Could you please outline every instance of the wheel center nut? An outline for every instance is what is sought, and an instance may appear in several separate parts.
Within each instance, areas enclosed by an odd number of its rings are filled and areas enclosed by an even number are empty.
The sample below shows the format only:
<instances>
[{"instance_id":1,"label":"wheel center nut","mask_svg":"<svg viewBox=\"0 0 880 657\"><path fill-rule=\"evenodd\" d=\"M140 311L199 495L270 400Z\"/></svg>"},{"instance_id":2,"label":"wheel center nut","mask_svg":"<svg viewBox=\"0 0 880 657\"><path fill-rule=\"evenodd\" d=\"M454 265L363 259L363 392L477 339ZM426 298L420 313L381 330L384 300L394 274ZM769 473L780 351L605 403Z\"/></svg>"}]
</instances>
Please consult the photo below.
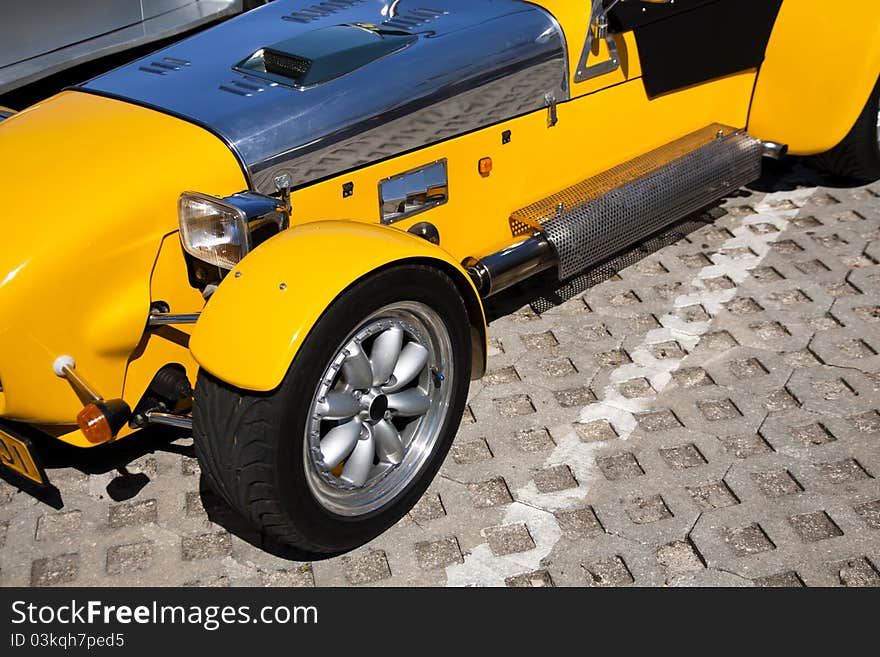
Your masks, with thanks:
<instances>
[{"instance_id":1,"label":"wheel center nut","mask_svg":"<svg viewBox=\"0 0 880 657\"><path fill-rule=\"evenodd\" d=\"M388 397L377 390L372 390L363 395L360 401L363 408L373 422L377 422L383 419L385 414L388 409Z\"/></svg>"}]
</instances>

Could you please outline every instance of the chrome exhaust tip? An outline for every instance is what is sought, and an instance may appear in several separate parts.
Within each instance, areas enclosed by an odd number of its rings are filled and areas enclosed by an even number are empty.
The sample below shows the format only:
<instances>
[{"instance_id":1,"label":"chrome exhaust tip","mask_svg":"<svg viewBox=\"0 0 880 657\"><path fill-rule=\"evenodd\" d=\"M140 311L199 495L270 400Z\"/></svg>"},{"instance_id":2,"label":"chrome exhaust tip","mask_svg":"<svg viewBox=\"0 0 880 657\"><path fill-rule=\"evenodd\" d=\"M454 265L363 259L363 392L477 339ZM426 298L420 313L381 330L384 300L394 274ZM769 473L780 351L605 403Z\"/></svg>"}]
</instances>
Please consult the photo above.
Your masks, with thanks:
<instances>
[{"instance_id":1,"label":"chrome exhaust tip","mask_svg":"<svg viewBox=\"0 0 880 657\"><path fill-rule=\"evenodd\" d=\"M788 145L770 141L764 141L762 144L762 156L776 160L782 160L788 153Z\"/></svg>"}]
</instances>

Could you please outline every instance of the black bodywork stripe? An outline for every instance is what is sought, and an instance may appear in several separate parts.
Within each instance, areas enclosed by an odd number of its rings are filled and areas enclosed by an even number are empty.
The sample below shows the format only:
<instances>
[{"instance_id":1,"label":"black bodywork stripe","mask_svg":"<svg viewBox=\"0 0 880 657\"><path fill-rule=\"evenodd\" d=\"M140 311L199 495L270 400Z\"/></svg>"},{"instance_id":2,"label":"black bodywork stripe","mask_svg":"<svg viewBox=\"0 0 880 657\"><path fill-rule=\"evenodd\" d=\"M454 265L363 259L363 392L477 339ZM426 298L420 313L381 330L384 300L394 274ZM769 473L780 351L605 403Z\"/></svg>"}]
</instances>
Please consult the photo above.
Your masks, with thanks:
<instances>
[{"instance_id":1,"label":"black bodywork stripe","mask_svg":"<svg viewBox=\"0 0 880 657\"><path fill-rule=\"evenodd\" d=\"M643 81L648 95L652 97L742 71L759 67L763 61L770 36L783 0L678 0L673 4L655 4L636 1L619 4L612 12L609 21L612 29L618 31L634 31L641 61Z\"/></svg>"}]
</instances>

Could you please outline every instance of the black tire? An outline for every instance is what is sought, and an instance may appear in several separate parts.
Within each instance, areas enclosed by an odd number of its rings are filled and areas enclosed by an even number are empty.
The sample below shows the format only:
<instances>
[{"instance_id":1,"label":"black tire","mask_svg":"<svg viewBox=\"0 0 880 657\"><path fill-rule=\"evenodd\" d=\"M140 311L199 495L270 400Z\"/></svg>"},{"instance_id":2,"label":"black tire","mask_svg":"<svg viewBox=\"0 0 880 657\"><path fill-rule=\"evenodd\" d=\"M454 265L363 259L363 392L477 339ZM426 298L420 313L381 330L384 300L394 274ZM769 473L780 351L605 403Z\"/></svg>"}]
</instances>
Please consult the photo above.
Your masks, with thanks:
<instances>
[{"instance_id":1,"label":"black tire","mask_svg":"<svg viewBox=\"0 0 880 657\"><path fill-rule=\"evenodd\" d=\"M235 388L203 371L199 373L195 393L193 434L196 454L214 489L257 530L278 542L315 554L337 554L366 543L403 517L421 497L445 458L459 425L466 401L471 365L471 350L468 317L464 303L453 281L440 270L422 265L405 265L381 271L353 285L328 308L307 337L280 387L267 394L255 393ZM452 345L455 365L448 411L431 452L417 477L390 502L371 514L352 518L331 513L315 499L306 481L304 450L307 417L316 385L335 352L371 313L399 301L417 301L429 306L441 317Z\"/></svg>"},{"instance_id":2,"label":"black tire","mask_svg":"<svg viewBox=\"0 0 880 657\"><path fill-rule=\"evenodd\" d=\"M880 179L880 135L878 135L878 112L880 112L880 79L876 85L863 111L850 132L838 146L823 154L811 158L811 164L833 175L865 183Z\"/></svg>"}]
</instances>

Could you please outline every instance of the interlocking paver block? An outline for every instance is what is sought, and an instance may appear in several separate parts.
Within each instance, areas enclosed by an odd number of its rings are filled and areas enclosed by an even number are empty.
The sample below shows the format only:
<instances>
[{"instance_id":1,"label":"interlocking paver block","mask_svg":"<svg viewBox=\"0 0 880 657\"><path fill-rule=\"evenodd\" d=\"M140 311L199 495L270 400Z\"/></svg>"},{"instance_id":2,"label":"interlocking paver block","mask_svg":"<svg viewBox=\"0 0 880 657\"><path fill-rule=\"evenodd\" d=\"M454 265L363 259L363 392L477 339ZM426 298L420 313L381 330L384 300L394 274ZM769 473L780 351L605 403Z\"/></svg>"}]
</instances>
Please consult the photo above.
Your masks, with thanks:
<instances>
[{"instance_id":1,"label":"interlocking paver block","mask_svg":"<svg viewBox=\"0 0 880 657\"><path fill-rule=\"evenodd\" d=\"M526 347L530 349L547 349L555 347L560 344L554 334L550 331L544 331L546 332L521 335L521 340Z\"/></svg>"},{"instance_id":2,"label":"interlocking paver block","mask_svg":"<svg viewBox=\"0 0 880 657\"><path fill-rule=\"evenodd\" d=\"M774 321L764 321L751 324L750 327L757 335L762 340L771 340L783 338L790 336L789 331L782 325L778 322Z\"/></svg>"},{"instance_id":3,"label":"interlocking paver block","mask_svg":"<svg viewBox=\"0 0 880 657\"><path fill-rule=\"evenodd\" d=\"M740 412L733 401L729 399L711 399L697 402L697 406L705 419L710 422L734 419L741 416Z\"/></svg>"},{"instance_id":4,"label":"interlocking paver block","mask_svg":"<svg viewBox=\"0 0 880 657\"><path fill-rule=\"evenodd\" d=\"M515 441L520 450L526 452L537 452L551 449L556 446L546 427L521 431L517 433Z\"/></svg>"},{"instance_id":5,"label":"interlocking paver block","mask_svg":"<svg viewBox=\"0 0 880 657\"><path fill-rule=\"evenodd\" d=\"M861 339L856 339L843 342L838 345L838 349L845 355L850 358L857 359L869 358L877 353L871 346Z\"/></svg>"},{"instance_id":6,"label":"interlocking paver block","mask_svg":"<svg viewBox=\"0 0 880 657\"><path fill-rule=\"evenodd\" d=\"M706 511L735 505L740 502L724 481L720 481L688 488L688 491L696 504L701 510Z\"/></svg>"},{"instance_id":7,"label":"interlocking paver block","mask_svg":"<svg viewBox=\"0 0 880 657\"><path fill-rule=\"evenodd\" d=\"M514 417L532 414L536 410L529 396L524 394L519 394L501 398L495 399L495 404L499 414L504 417Z\"/></svg>"},{"instance_id":8,"label":"interlocking paver block","mask_svg":"<svg viewBox=\"0 0 880 657\"><path fill-rule=\"evenodd\" d=\"M446 512L440 496L436 494L429 493L424 495L409 513L410 518L417 523L421 524L429 522L445 516Z\"/></svg>"},{"instance_id":9,"label":"interlocking paver block","mask_svg":"<svg viewBox=\"0 0 880 657\"><path fill-rule=\"evenodd\" d=\"M762 587L782 587L795 588L804 586L804 582L794 570L780 573L763 577L755 578L754 585Z\"/></svg>"},{"instance_id":10,"label":"interlocking paver block","mask_svg":"<svg viewBox=\"0 0 880 657\"><path fill-rule=\"evenodd\" d=\"M649 345L649 350L654 357L658 359L679 359L683 358L687 355L685 351L678 342L672 341L667 341Z\"/></svg>"},{"instance_id":11,"label":"interlocking paver block","mask_svg":"<svg viewBox=\"0 0 880 657\"><path fill-rule=\"evenodd\" d=\"M835 438L824 425L817 423L794 427L790 428L789 432L792 437L799 442L809 445L820 445L835 441Z\"/></svg>"},{"instance_id":12,"label":"interlocking paver block","mask_svg":"<svg viewBox=\"0 0 880 657\"><path fill-rule=\"evenodd\" d=\"M632 499L627 509L627 513L632 521L637 524L645 524L671 518L672 514L660 494L646 497L636 497Z\"/></svg>"},{"instance_id":13,"label":"interlocking paver block","mask_svg":"<svg viewBox=\"0 0 880 657\"><path fill-rule=\"evenodd\" d=\"M554 392L555 397L560 406L567 408L577 406L583 406L596 401L596 397L592 390L584 385L580 387L571 388Z\"/></svg>"},{"instance_id":14,"label":"interlocking paver block","mask_svg":"<svg viewBox=\"0 0 880 657\"><path fill-rule=\"evenodd\" d=\"M528 529L525 524L504 525L486 528L484 532L491 550L494 555L504 555L513 553L524 552L535 548L535 543Z\"/></svg>"},{"instance_id":15,"label":"interlocking paver block","mask_svg":"<svg viewBox=\"0 0 880 657\"><path fill-rule=\"evenodd\" d=\"M842 379L836 379L832 381L813 381L813 389L824 399L831 401L845 397L852 397L856 393L847 382Z\"/></svg>"},{"instance_id":16,"label":"interlocking paver block","mask_svg":"<svg viewBox=\"0 0 880 657\"><path fill-rule=\"evenodd\" d=\"M830 565L832 572L837 575L838 580L843 586L852 587L880 587L880 574L874 564L866 557L858 557Z\"/></svg>"},{"instance_id":17,"label":"interlocking paver block","mask_svg":"<svg viewBox=\"0 0 880 657\"><path fill-rule=\"evenodd\" d=\"M569 376L576 374L577 370L571 360L567 357L560 357L556 358L550 358L539 360L538 367L545 376L555 378Z\"/></svg>"},{"instance_id":18,"label":"interlocking paver block","mask_svg":"<svg viewBox=\"0 0 880 657\"><path fill-rule=\"evenodd\" d=\"M712 385L714 382L704 369L697 367L688 367L678 369L672 373L672 381L681 388L691 388L701 386Z\"/></svg>"},{"instance_id":19,"label":"interlocking paver block","mask_svg":"<svg viewBox=\"0 0 880 657\"><path fill-rule=\"evenodd\" d=\"M701 466L707 463L705 458L695 444L687 444L678 447L661 449L660 454L671 468L676 469L684 469Z\"/></svg>"},{"instance_id":20,"label":"interlocking paver block","mask_svg":"<svg viewBox=\"0 0 880 657\"><path fill-rule=\"evenodd\" d=\"M153 522L157 522L158 518L158 507L156 499L148 499L146 500L134 500L111 506L108 515L108 523L111 528L118 528L128 526L135 526L142 525Z\"/></svg>"},{"instance_id":21,"label":"interlocking paver block","mask_svg":"<svg viewBox=\"0 0 880 657\"><path fill-rule=\"evenodd\" d=\"M142 570L147 570L151 567L153 558L153 544L149 541L138 542L114 546L107 550L105 567L108 575L117 575Z\"/></svg>"},{"instance_id":22,"label":"interlocking paver block","mask_svg":"<svg viewBox=\"0 0 880 657\"><path fill-rule=\"evenodd\" d=\"M857 460L852 458L848 458L843 460L829 463L823 463L816 466L819 471L828 482L834 484L848 483L871 478L870 476Z\"/></svg>"},{"instance_id":23,"label":"interlocking paver block","mask_svg":"<svg viewBox=\"0 0 880 657\"><path fill-rule=\"evenodd\" d=\"M743 459L756 455L768 453L774 451L763 437L757 434L728 437L722 438L722 442L727 452L733 454L736 458Z\"/></svg>"},{"instance_id":24,"label":"interlocking paver block","mask_svg":"<svg viewBox=\"0 0 880 657\"><path fill-rule=\"evenodd\" d=\"M577 487L578 484L571 471L569 466L563 464L543 469L534 474L534 480L537 490L542 493L554 492Z\"/></svg>"},{"instance_id":25,"label":"interlocking paver block","mask_svg":"<svg viewBox=\"0 0 880 657\"><path fill-rule=\"evenodd\" d=\"M665 568L668 576L673 576L678 574L704 569L705 565L701 557L693 544L689 541L675 541L659 547L656 552L657 561Z\"/></svg>"},{"instance_id":26,"label":"interlocking paver block","mask_svg":"<svg viewBox=\"0 0 880 657\"><path fill-rule=\"evenodd\" d=\"M605 325L599 325L597 326L588 326L579 329L578 334L580 340L586 342L599 342L607 339L611 337L611 334Z\"/></svg>"},{"instance_id":27,"label":"interlocking paver block","mask_svg":"<svg viewBox=\"0 0 880 657\"><path fill-rule=\"evenodd\" d=\"M641 377L618 384L618 391L625 397L630 399L644 397L648 397L656 393L647 379Z\"/></svg>"},{"instance_id":28,"label":"interlocking paver block","mask_svg":"<svg viewBox=\"0 0 880 657\"><path fill-rule=\"evenodd\" d=\"M262 573L262 584L266 587L277 587L292 588L313 587L315 584L313 571L310 564L304 564L300 566L288 569L281 569L266 573Z\"/></svg>"},{"instance_id":29,"label":"interlocking paver block","mask_svg":"<svg viewBox=\"0 0 880 657\"><path fill-rule=\"evenodd\" d=\"M539 570L530 573L522 574L506 578L504 583L509 587L550 587L554 586L550 573L546 570Z\"/></svg>"},{"instance_id":30,"label":"interlocking paver block","mask_svg":"<svg viewBox=\"0 0 880 657\"><path fill-rule=\"evenodd\" d=\"M615 368L627 363L631 362L629 354L625 351L621 349L617 349L606 352L599 353L594 356L594 360L600 367L607 368Z\"/></svg>"},{"instance_id":31,"label":"interlocking paver block","mask_svg":"<svg viewBox=\"0 0 880 657\"><path fill-rule=\"evenodd\" d=\"M457 538L453 536L449 536L433 541L419 542L415 544L415 551L416 559L422 569L429 570L444 567L456 563L462 563L463 559Z\"/></svg>"},{"instance_id":32,"label":"interlocking paver block","mask_svg":"<svg viewBox=\"0 0 880 657\"><path fill-rule=\"evenodd\" d=\"M876 433L880 432L880 414L875 409L867 412L848 418L850 424L856 431L867 433Z\"/></svg>"},{"instance_id":33,"label":"interlocking paver block","mask_svg":"<svg viewBox=\"0 0 880 657\"><path fill-rule=\"evenodd\" d=\"M856 512L869 527L873 529L880 529L880 499L857 505L853 508Z\"/></svg>"},{"instance_id":34,"label":"interlocking paver block","mask_svg":"<svg viewBox=\"0 0 880 657\"><path fill-rule=\"evenodd\" d=\"M590 422L573 424L580 439L585 442L595 442L611 440L618 436L610 422L603 420L590 421Z\"/></svg>"},{"instance_id":35,"label":"interlocking paver block","mask_svg":"<svg viewBox=\"0 0 880 657\"><path fill-rule=\"evenodd\" d=\"M775 498L802 492L804 489L789 471L783 469L779 470L752 473L751 477L765 496Z\"/></svg>"},{"instance_id":36,"label":"interlocking paver block","mask_svg":"<svg viewBox=\"0 0 880 657\"><path fill-rule=\"evenodd\" d=\"M494 385L517 382L521 380L514 366L510 366L504 368L488 372L486 374L482 380L485 385Z\"/></svg>"},{"instance_id":37,"label":"interlocking paver block","mask_svg":"<svg viewBox=\"0 0 880 657\"><path fill-rule=\"evenodd\" d=\"M729 312L735 315L745 315L760 312L764 309L755 299L747 297L742 297L733 300L727 303L726 307Z\"/></svg>"},{"instance_id":38,"label":"interlocking paver block","mask_svg":"<svg viewBox=\"0 0 880 657\"><path fill-rule=\"evenodd\" d=\"M505 481L502 477L497 477L483 482L471 483L467 485L468 490L471 497L472 504L477 508L485 508L510 503L512 500L508 487Z\"/></svg>"},{"instance_id":39,"label":"interlocking paver block","mask_svg":"<svg viewBox=\"0 0 880 657\"><path fill-rule=\"evenodd\" d=\"M342 565L345 577L349 583L356 585L379 581L391 577L391 572L384 550L371 550L366 554L354 557L343 557Z\"/></svg>"},{"instance_id":40,"label":"interlocking paver block","mask_svg":"<svg viewBox=\"0 0 880 657\"><path fill-rule=\"evenodd\" d=\"M636 418L640 428L646 431L660 431L676 429L682 426L675 414L670 410L661 410L636 414Z\"/></svg>"},{"instance_id":41,"label":"interlocking paver block","mask_svg":"<svg viewBox=\"0 0 880 657\"><path fill-rule=\"evenodd\" d=\"M844 535L841 530L825 511L814 512L793 516L789 518L791 524L803 541L808 542L814 542L825 539Z\"/></svg>"},{"instance_id":42,"label":"interlocking paver block","mask_svg":"<svg viewBox=\"0 0 880 657\"><path fill-rule=\"evenodd\" d=\"M231 536L226 531L206 533L193 536L184 536L181 543L182 557L184 561L209 559L229 555L232 550Z\"/></svg>"},{"instance_id":43,"label":"interlocking paver block","mask_svg":"<svg viewBox=\"0 0 880 657\"><path fill-rule=\"evenodd\" d=\"M757 358L744 359L734 360L729 363L729 368L732 374L737 378L742 379L753 378L757 376L763 375L769 372Z\"/></svg>"},{"instance_id":44,"label":"interlocking paver block","mask_svg":"<svg viewBox=\"0 0 880 657\"><path fill-rule=\"evenodd\" d=\"M470 464L488 460L494 457L485 439L480 438L478 439L464 442L456 441L453 445L451 453L454 462L460 464Z\"/></svg>"},{"instance_id":45,"label":"interlocking paver block","mask_svg":"<svg viewBox=\"0 0 880 657\"><path fill-rule=\"evenodd\" d=\"M560 511L553 512L561 531L566 535L575 538L596 536L604 533L604 529L591 506L577 509Z\"/></svg>"},{"instance_id":46,"label":"interlocking paver block","mask_svg":"<svg viewBox=\"0 0 880 657\"><path fill-rule=\"evenodd\" d=\"M769 411L781 411L796 408L800 405L797 399L786 389L779 389L770 392L767 396L764 406Z\"/></svg>"},{"instance_id":47,"label":"interlocking paver block","mask_svg":"<svg viewBox=\"0 0 880 657\"><path fill-rule=\"evenodd\" d=\"M605 587L629 585L633 583L634 579L629 569L621 556L614 556L609 558L604 559L583 565L587 578L588 585Z\"/></svg>"},{"instance_id":48,"label":"interlocking paver block","mask_svg":"<svg viewBox=\"0 0 880 657\"><path fill-rule=\"evenodd\" d=\"M67 553L62 555L34 560L31 567L31 586L56 586L73 582L79 574L80 566L80 555L76 553Z\"/></svg>"},{"instance_id":49,"label":"interlocking paver block","mask_svg":"<svg viewBox=\"0 0 880 657\"><path fill-rule=\"evenodd\" d=\"M634 454L628 452L597 458L597 464L606 478L613 481L633 477L644 475L644 471L640 465Z\"/></svg>"},{"instance_id":50,"label":"interlocking paver block","mask_svg":"<svg viewBox=\"0 0 880 657\"><path fill-rule=\"evenodd\" d=\"M722 533L725 541L732 552L737 556L742 557L772 550L776 547L763 530L756 522L748 526L740 528L725 528Z\"/></svg>"},{"instance_id":51,"label":"interlocking paver block","mask_svg":"<svg viewBox=\"0 0 880 657\"><path fill-rule=\"evenodd\" d=\"M40 541L56 541L73 533L79 531L82 521L82 513L78 510L65 512L44 514L38 519L36 527L35 540Z\"/></svg>"}]
</instances>

